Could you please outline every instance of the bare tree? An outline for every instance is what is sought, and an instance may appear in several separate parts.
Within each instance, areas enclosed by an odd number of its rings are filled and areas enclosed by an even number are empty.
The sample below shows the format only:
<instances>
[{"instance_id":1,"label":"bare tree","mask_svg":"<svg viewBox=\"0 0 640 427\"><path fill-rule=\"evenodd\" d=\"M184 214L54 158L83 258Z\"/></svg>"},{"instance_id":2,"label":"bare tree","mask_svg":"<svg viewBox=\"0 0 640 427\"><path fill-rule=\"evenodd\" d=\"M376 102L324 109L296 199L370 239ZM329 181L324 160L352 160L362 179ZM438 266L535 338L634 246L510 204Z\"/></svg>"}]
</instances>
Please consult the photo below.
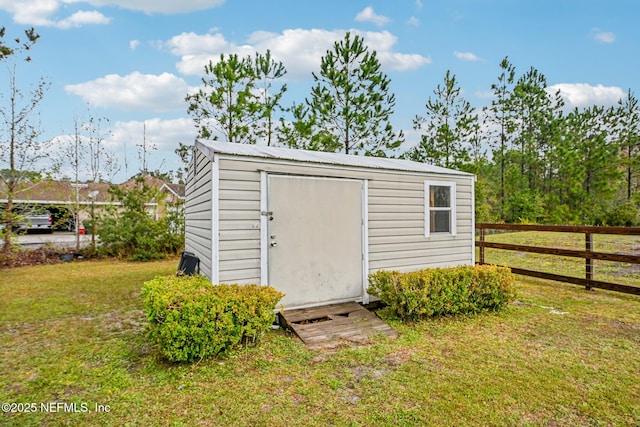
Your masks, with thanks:
<instances>
[{"instance_id":1,"label":"bare tree","mask_svg":"<svg viewBox=\"0 0 640 427\"><path fill-rule=\"evenodd\" d=\"M7 205L0 218L1 222L5 224L3 254L8 257L11 252L12 223L14 222L14 196L24 183L33 179L33 168L40 159L46 156L48 152L40 138L42 134L39 126L37 109L50 85L42 77L27 93L20 89L17 83L17 63L15 60L7 66L8 87L0 93L0 164L5 165L4 172L0 176L2 193L7 198ZM25 62L31 62L28 52L39 36L33 28L25 31L26 38L24 42L19 38L14 39L15 47L11 48L4 42L5 28L0 28L0 62L22 55Z\"/></svg>"},{"instance_id":2,"label":"bare tree","mask_svg":"<svg viewBox=\"0 0 640 427\"><path fill-rule=\"evenodd\" d=\"M87 181L95 183L112 180L114 175L118 172L119 168L115 154L105 147L105 137L110 132L104 129L105 123L109 123L108 118L92 116L91 108L87 106L86 117L75 116L73 134L56 138L55 156L52 160L53 170L59 175L73 179L74 195L74 201L70 206L69 212L73 217L76 236L76 249L79 249L79 233L80 225L79 220L80 202L85 200L80 200L80 189L88 186ZM91 222L94 223L93 212L92 208L91 213ZM93 207L95 195L91 198Z\"/></svg>"}]
</instances>

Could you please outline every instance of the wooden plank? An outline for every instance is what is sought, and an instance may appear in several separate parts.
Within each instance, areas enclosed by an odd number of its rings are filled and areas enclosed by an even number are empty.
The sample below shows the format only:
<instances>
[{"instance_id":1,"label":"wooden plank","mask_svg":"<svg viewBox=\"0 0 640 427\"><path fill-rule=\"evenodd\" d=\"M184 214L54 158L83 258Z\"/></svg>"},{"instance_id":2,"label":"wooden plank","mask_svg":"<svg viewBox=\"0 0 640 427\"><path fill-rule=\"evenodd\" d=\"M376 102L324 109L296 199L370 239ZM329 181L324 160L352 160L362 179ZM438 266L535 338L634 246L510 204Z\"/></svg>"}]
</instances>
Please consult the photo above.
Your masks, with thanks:
<instances>
[{"instance_id":1,"label":"wooden plank","mask_svg":"<svg viewBox=\"0 0 640 427\"><path fill-rule=\"evenodd\" d=\"M314 349L334 347L342 342L355 343L366 343L375 335L385 335L393 338L397 338L397 333L374 314L356 302L342 303L323 306L282 312L280 314L285 326L293 330L308 347Z\"/></svg>"},{"instance_id":2,"label":"wooden plank","mask_svg":"<svg viewBox=\"0 0 640 427\"><path fill-rule=\"evenodd\" d=\"M640 256L612 253L586 251L555 248L511 244L481 241L475 241L476 247L492 248L505 250L543 254L559 256L574 257L589 259L636 264L640 264Z\"/></svg>"},{"instance_id":3,"label":"wooden plank","mask_svg":"<svg viewBox=\"0 0 640 427\"><path fill-rule=\"evenodd\" d=\"M516 268L511 268L511 271L515 274L523 275L550 280L582 285L589 288L597 288L614 291L637 295L640 295L640 287L612 283L603 281L586 279L548 273Z\"/></svg>"},{"instance_id":4,"label":"wooden plank","mask_svg":"<svg viewBox=\"0 0 640 427\"><path fill-rule=\"evenodd\" d=\"M606 234L623 235L640 235L640 227L624 227L602 226L582 226L560 225L547 225L525 224L504 224L482 223L477 223L475 228L503 230L520 231L541 231L558 232L581 233Z\"/></svg>"},{"instance_id":5,"label":"wooden plank","mask_svg":"<svg viewBox=\"0 0 640 427\"><path fill-rule=\"evenodd\" d=\"M475 246L480 248L480 263L484 263L484 248L490 248L514 251L583 258L585 259L585 279L549 273L515 268L511 269L514 273L551 280L583 285L589 290L593 287L631 294L640 295L640 287L619 284L595 280L593 272L593 260L628 263L633 264L640 264L640 256L634 254L593 252L593 234L626 235L640 235L640 227L610 227L588 226L549 225L501 224L479 223L475 227L480 230L480 241L475 241ZM490 242L485 241L485 229L494 229L516 231L532 231L576 233L585 234L585 251L522 245L518 245Z\"/></svg>"},{"instance_id":6,"label":"wooden plank","mask_svg":"<svg viewBox=\"0 0 640 427\"><path fill-rule=\"evenodd\" d=\"M332 304L322 306L299 309L289 311L285 311L281 314L285 315L286 319L291 322L297 322L305 320L327 316L331 314L339 314L346 313L357 310L360 305L355 302L348 302L350 303Z\"/></svg>"}]
</instances>

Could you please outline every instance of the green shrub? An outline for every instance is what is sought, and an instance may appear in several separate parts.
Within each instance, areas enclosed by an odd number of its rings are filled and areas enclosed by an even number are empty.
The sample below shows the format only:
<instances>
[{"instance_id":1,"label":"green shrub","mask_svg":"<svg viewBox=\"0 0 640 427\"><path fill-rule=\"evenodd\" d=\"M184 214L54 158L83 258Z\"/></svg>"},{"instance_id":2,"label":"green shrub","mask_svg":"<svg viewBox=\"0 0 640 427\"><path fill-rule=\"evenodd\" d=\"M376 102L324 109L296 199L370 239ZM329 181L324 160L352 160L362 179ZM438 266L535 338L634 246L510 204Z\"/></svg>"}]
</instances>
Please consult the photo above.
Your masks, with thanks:
<instances>
[{"instance_id":1,"label":"green shrub","mask_svg":"<svg viewBox=\"0 0 640 427\"><path fill-rule=\"evenodd\" d=\"M640 222L640 210L633 201L628 201L623 203L608 211L605 215L604 223L609 226L637 226Z\"/></svg>"},{"instance_id":2,"label":"green shrub","mask_svg":"<svg viewBox=\"0 0 640 427\"><path fill-rule=\"evenodd\" d=\"M130 188L111 186L109 193L113 201L120 203L107 206L105 214L96 223L96 233L100 239L99 252L104 255L127 259L134 261L146 261L164 258L168 255L178 254L184 245L184 207L182 202L174 203L165 203L162 199L162 194L159 189L146 184L143 177L139 176L136 180L135 185ZM161 219L155 219L161 204L165 214ZM150 208L157 201L158 207Z\"/></svg>"},{"instance_id":3,"label":"green shrub","mask_svg":"<svg viewBox=\"0 0 640 427\"><path fill-rule=\"evenodd\" d=\"M169 276L156 278L145 283L142 290L147 317L149 321L148 336L158 346L163 357L173 362L191 362L223 353L237 345L256 341L269 329L275 317L274 308L284 294L268 286L227 284L213 285L203 276Z\"/></svg>"},{"instance_id":4,"label":"green shrub","mask_svg":"<svg viewBox=\"0 0 640 427\"><path fill-rule=\"evenodd\" d=\"M388 305L404 320L416 320L427 317L480 312L490 310L498 310L514 299L513 276L509 268L490 266L463 266L461 267L428 269L405 273L394 271L380 271L369 276L369 293L379 298Z\"/></svg>"}]
</instances>

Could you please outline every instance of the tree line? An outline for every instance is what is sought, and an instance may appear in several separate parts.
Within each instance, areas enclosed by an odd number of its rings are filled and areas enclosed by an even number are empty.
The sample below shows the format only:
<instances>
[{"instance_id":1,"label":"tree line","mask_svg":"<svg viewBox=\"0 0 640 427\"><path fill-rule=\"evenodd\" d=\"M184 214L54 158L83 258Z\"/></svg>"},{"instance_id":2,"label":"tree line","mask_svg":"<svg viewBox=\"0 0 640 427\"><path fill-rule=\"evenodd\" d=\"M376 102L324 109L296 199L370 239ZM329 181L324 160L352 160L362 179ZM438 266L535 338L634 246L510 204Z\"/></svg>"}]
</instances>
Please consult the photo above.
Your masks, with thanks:
<instances>
[{"instance_id":1,"label":"tree line","mask_svg":"<svg viewBox=\"0 0 640 427\"><path fill-rule=\"evenodd\" d=\"M199 91L186 95L187 112L193 119L200 138L222 139L237 143L263 143L288 147L373 156L398 157L476 173L476 221L633 225L640 223L640 104L630 88L614 107L594 105L567 111L559 92L551 93L544 75L533 67L519 75L507 56L500 62L495 82L491 86L493 97L489 105L474 108L465 97L455 74L449 70L425 103L424 111L413 118L413 127L421 136L416 146L403 150L404 133L393 129L391 119L395 106L395 97L375 51L370 50L361 36L347 32L342 40L336 41L321 59L319 71L312 73L313 84L307 98L288 106L284 105L286 67L272 57L269 51L242 58L236 54L220 55L219 60L206 64ZM37 109L50 85L42 78L26 92L16 83L18 61L31 62L30 50L40 37L33 28L25 31L25 36L5 43L5 31L0 27L0 63L8 65L8 90L2 91L0 152L2 192L8 203L0 213L5 255L10 251L13 198L20 184L30 180L39 160L52 152L52 141L42 141ZM67 141L55 141L60 152L54 157L64 160L77 182L80 167L86 168L94 181L116 172L115 156L105 151L103 119L75 120L75 131ZM144 137L138 146L143 164L151 146ZM182 144L176 151L185 161L188 150ZM54 162L53 168L63 168Z\"/></svg>"},{"instance_id":2,"label":"tree line","mask_svg":"<svg viewBox=\"0 0 640 427\"><path fill-rule=\"evenodd\" d=\"M559 91L551 93L545 76L533 66L520 75L507 56L500 62L496 80L491 86L493 97L489 105L474 108L465 98L456 76L449 70L426 102L424 113L415 116L413 126L421 135L416 147L403 151L404 133L394 131L390 121L395 105L395 97L390 91L390 80L382 71L375 51L369 50L362 37L348 33L321 57L320 71L312 73L314 84L308 97L290 106L281 105L287 86L279 81L287 74L284 65L274 60L269 51L242 58L235 54L221 55L215 63L208 62L199 92L186 96L189 114L193 117L200 137L243 143L265 142L270 145L375 156L399 157L475 173L478 178L476 185L476 217L477 221L634 225L640 223L640 106L631 88L616 106L591 106L568 111Z\"/></svg>"}]
</instances>

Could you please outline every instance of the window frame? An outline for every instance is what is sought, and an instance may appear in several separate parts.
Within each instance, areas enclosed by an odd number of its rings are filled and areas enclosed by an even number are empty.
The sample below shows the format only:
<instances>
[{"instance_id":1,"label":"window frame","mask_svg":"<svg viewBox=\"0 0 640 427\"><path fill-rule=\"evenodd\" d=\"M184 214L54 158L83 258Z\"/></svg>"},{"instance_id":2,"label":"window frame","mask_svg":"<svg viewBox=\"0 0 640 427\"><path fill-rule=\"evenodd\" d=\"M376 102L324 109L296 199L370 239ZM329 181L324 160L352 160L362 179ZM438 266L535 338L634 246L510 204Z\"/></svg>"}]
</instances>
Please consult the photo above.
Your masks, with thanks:
<instances>
[{"instance_id":1,"label":"window frame","mask_svg":"<svg viewBox=\"0 0 640 427\"><path fill-rule=\"evenodd\" d=\"M456 236L457 232L456 225L457 221L456 214L456 207L457 203L456 192L456 183L452 181L424 181L424 201L425 213L424 217L425 233L425 237L436 236ZM450 191L450 207L430 207L430 189L437 186L444 187L449 187ZM430 230L431 224L431 212L439 212L450 212L450 223L449 225L450 231L446 232L438 232Z\"/></svg>"}]
</instances>

